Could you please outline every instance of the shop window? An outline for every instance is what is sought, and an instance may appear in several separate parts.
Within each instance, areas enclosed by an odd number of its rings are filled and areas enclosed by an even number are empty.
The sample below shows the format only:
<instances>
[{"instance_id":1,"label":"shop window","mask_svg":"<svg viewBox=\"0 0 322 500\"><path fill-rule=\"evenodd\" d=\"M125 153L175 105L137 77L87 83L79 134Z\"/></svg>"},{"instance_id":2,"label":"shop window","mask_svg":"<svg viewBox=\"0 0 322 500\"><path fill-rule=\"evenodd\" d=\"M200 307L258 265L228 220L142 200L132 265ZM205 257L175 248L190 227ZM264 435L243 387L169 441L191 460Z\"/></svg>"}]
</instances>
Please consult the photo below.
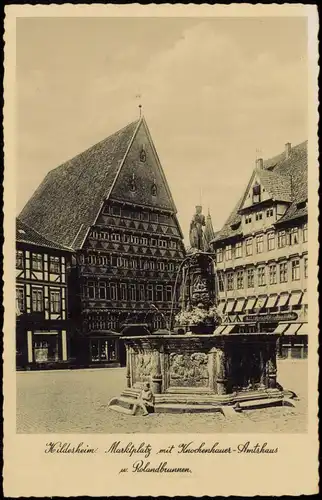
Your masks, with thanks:
<instances>
[{"instance_id":1,"label":"shop window","mask_svg":"<svg viewBox=\"0 0 322 500\"><path fill-rule=\"evenodd\" d=\"M91 360L94 362L113 361L117 359L116 340L112 339L105 340L104 339L91 340Z\"/></svg>"},{"instance_id":2,"label":"shop window","mask_svg":"<svg viewBox=\"0 0 322 500\"><path fill-rule=\"evenodd\" d=\"M41 335L41 333L35 333L34 336L33 349L34 359L36 363L40 363L54 361L59 361L58 334L47 335Z\"/></svg>"},{"instance_id":3,"label":"shop window","mask_svg":"<svg viewBox=\"0 0 322 500\"><path fill-rule=\"evenodd\" d=\"M42 271L43 267L43 258L41 254L32 254L32 269L36 271Z\"/></svg>"},{"instance_id":4,"label":"shop window","mask_svg":"<svg viewBox=\"0 0 322 500\"><path fill-rule=\"evenodd\" d=\"M42 312L44 309L43 290L39 288L33 288L32 291L32 311L35 312Z\"/></svg>"},{"instance_id":5,"label":"shop window","mask_svg":"<svg viewBox=\"0 0 322 500\"><path fill-rule=\"evenodd\" d=\"M24 267L24 252L20 250L16 251L16 268L19 269L23 269Z\"/></svg>"}]
</instances>

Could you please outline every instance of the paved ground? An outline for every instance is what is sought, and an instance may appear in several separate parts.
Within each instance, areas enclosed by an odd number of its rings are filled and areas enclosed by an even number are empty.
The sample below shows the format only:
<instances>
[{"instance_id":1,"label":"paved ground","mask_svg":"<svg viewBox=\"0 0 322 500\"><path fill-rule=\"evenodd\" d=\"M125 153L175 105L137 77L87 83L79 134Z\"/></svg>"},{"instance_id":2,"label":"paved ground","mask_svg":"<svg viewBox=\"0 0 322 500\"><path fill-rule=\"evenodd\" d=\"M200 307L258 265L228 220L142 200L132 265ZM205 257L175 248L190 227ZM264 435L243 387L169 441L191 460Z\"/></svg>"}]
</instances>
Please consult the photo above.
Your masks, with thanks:
<instances>
[{"instance_id":1,"label":"paved ground","mask_svg":"<svg viewBox=\"0 0 322 500\"><path fill-rule=\"evenodd\" d=\"M111 397L118 395L125 386L125 368L119 368L88 370L37 372L17 372L17 433L131 433L142 432L147 433L182 432L182 428L191 433L247 432L306 432L307 420L307 360L283 360L278 363L279 375L278 380L283 386L296 392L301 399L296 404L296 408L285 407L271 408L245 412L234 422L224 418L221 414L157 414L146 417L140 416L134 417L117 413L107 408L107 403Z\"/></svg>"}]
</instances>

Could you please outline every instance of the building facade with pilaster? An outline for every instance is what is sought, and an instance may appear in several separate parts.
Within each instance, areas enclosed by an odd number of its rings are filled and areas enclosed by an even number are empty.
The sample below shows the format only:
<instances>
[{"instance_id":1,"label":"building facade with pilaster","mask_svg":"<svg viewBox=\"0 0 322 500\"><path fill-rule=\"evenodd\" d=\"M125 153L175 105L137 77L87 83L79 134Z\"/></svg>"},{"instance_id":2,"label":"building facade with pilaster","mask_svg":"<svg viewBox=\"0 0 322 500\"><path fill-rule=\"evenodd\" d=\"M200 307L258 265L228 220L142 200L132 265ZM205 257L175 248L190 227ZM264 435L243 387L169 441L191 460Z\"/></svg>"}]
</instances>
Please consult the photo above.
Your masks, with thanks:
<instances>
[{"instance_id":1,"label":"building facade with pilaster","mask_svg":"<svg viewBox=\"0 0 322 500\"><path fill-rule=\"evenodd\" d=\"M308 337L308 234L307 141L293 147L287 142L284 152L268 160L258 159L254 170L244 193L221 230L216 235L211 244L215 253L219 292L219 305L224 317L222 328L226 333L234 328L238 331L251 331L255 326L263 331L275 331L280 333L280 354L302 357L306 357Z\"/></svg>"},{"instance_id":2,"label":"building facade with pilaster","mask_svg":"<svg viewBox=\"0 0 322 500\"><path fill-rule=\"evenodd\" d=\"M178 306L180 279L177 272L185 253L182 233L177 217L177 211L162 167L145 120L142 117L49 173L20 214L21 219L50 238L73 249L76 257L71 269L71 287L72 295L70 307L74 331L73 351L80 364L97 366L101 365L112 366L125 364L125 351L121 335L133 335L152 332L159 329L168 329Z\"/></svg>"}]
</instances>

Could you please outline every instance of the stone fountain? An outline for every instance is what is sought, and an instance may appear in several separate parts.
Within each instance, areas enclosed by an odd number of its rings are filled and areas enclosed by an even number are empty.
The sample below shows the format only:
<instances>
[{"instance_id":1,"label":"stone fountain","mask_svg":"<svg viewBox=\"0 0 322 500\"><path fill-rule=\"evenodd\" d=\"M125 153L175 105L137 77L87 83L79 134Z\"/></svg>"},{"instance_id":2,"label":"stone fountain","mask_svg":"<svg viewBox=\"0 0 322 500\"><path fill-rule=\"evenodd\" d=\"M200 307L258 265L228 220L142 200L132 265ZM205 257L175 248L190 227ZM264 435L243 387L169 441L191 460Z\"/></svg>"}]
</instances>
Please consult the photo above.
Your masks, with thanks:
<instances>
[{"instance_id":1,"label":"stone fountain","mask_svg":"<svg viewBox=\"0 0 322 500\"><path fill-rule=\"evenodd\" d=\"M199 206L191 223L190 232L191 250L180 266L181 281L181 310L170 323L169 330L146 335L123 338L127 352L127 386L120 396L112 399L108 405L111 409L125 413L133 414L132 409L143 383L148 381L154 394L154 412L212 412L219 411L224 414L246 409L276 405L293 405L291 400L294 394L283 390L277 382L276 351L277 334L260 331L259 325L254 324L251 332L244 333L236 324L225 329L217 310L216 277L215 268L211 254L204 251L203 244L203 232L204 218Z\"/></svg>"}]
</instances>

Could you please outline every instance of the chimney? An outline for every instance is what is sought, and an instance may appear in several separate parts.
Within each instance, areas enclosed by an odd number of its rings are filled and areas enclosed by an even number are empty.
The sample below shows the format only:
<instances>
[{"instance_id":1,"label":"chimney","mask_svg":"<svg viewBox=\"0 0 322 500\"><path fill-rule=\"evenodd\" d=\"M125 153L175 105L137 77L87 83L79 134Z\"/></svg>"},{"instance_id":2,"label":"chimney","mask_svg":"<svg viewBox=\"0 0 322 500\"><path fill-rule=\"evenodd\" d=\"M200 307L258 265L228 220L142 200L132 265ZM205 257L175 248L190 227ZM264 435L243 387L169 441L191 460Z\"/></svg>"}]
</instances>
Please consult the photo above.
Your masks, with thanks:
<instances>
[{"instance_id":1,"label":"chimney","mask_svg":"<svg viewBox=\"0 0 322 500\"><path fill-rule=\"evenodd\" d=\"M256 158L256 168L261 169L263 168L263 160L262 158L258 158L257 160Z\"/></svg>"},{"instance_id":2,"label":"chimney","mask_svg":"<svg viewBox=\"0 0 322 500\"><path fill-rule=\"evenodd\" d=\"M285 144L285 155L286 159L290 159L289 158L291 154L291 147L292 149L291 142L290 144L289 142Z\"/></svg>"}]
</instances>

